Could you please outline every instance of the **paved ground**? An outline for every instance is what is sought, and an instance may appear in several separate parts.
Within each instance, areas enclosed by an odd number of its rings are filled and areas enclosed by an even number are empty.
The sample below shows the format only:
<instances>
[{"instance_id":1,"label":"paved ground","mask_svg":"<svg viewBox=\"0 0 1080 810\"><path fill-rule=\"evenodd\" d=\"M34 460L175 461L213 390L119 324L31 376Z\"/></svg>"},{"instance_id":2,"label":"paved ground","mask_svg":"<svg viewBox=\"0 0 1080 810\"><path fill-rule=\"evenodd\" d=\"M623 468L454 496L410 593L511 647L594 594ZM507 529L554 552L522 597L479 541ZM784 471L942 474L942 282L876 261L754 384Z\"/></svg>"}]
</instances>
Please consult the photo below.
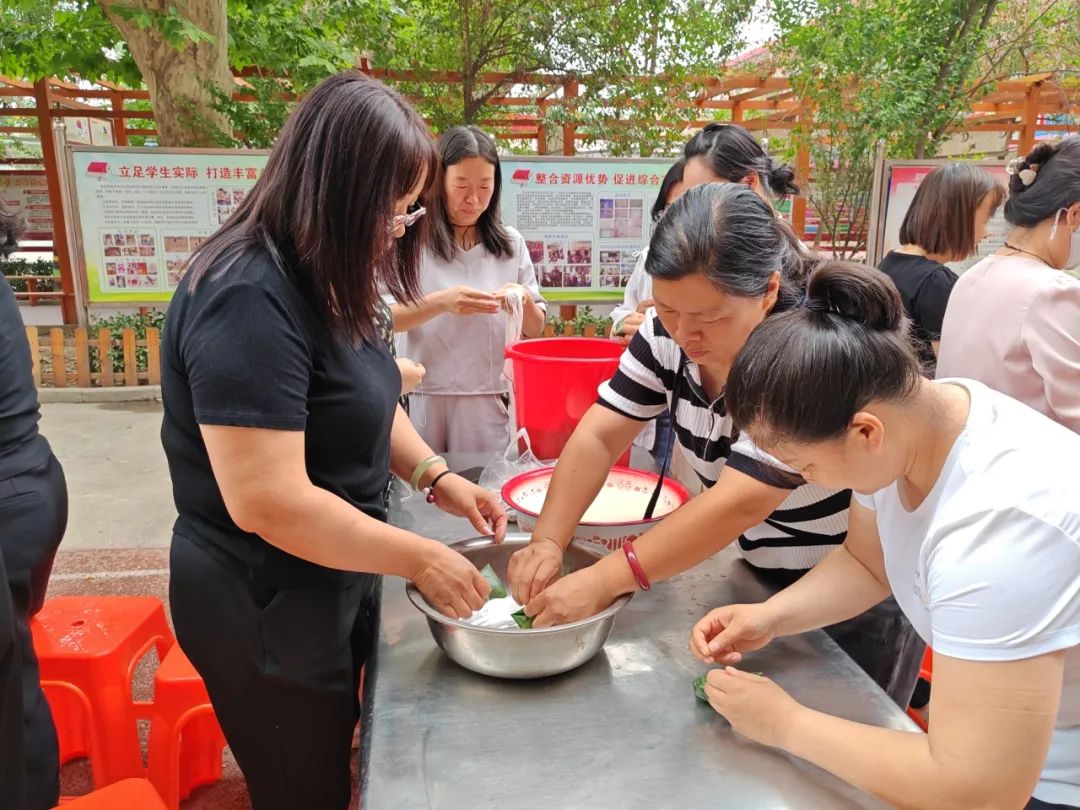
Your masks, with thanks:
<instances>
[{"instance_id":1,"label":"paved ground","mask_svg":"<svg viewBox=\"0 0 1080 810\"><path fill-rule=\"evenodd\" d=\"M108 404L48 404L42 406L42 429L64 467L68 482L71 510L69 527L61 550L100 549L164 548L168 546L171 528L175 516L167 467L158 435L161 422L161 404L135 402Z\"/></svg>"},{"instance_id":2,"label":"paved ground","mask_svg":"<svg viewBox=\"0 0 1080 810\"><path fill-rule=\"evenodd\" d=\"M49 595L116 594L154 595L167 604L169 537L175 516L167 467L158 436L161 419L160 403L43 404L42 429L66 470L71 508L69 524L50 583ZM200 789L182 804L183 810L243 810L250 807L242 776L226 749L223 781ZM62 768L62 795L79 795L91 790L90 771L87 761L75 761ZM155 661L152 653L135 674L135 692L140 699L150 697Z\"/></svg>"}]
</instances>

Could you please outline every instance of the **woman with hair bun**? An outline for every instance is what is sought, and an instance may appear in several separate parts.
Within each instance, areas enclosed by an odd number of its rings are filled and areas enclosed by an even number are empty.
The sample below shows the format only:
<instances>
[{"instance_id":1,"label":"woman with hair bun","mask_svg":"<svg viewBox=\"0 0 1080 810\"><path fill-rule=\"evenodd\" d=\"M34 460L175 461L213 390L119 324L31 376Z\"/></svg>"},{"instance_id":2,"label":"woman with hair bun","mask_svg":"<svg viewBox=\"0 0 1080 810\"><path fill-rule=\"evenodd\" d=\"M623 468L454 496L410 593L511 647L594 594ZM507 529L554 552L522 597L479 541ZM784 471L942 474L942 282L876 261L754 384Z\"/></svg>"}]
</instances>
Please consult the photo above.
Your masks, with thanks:
<instances>
[{"instance_id":1,"label":"woman with hair bun","mask_svg":"<svg viewBox=\"0 0 1080 810\"><path fill-rule=\"evenodd\" d=\"M900 295L884 273L857 265L831 261L813 272L804 306L765 320L749 337L729 373L726 400L736 421L758 445L813 484L854 490L846 541L803 578L763 603L730 605L712 611L694 626L689 645L700 660L720 666L707 677L706 693L712 706L746 737L804 758L892 805L916 808L1080 808L1080 470L1080 437L1012 399L972 379L926 380L908 340ZM801 706L770 679L734 668L772 639L822 627L863 612L891 594L936 656L928 735L875 728Z\"/></svg>"},{"instance_id":2,"label":"woman with hair bun","mask_svg":"<svg viewBox=\"0 0 1080 810\"><path fill-rule=\"evenodd\" d=\"M1075 136L1057 143L1041 143L1026 158L1010 162L1010 196L1003 209L1006 218L1015 228L1001 249L969 270L954 287L943 323L937 376L968 376L1015 398L1075 432L1080 432L1080 280L1060 270L1080 268L1080 137Z\"/></svg>"}]
</instances>

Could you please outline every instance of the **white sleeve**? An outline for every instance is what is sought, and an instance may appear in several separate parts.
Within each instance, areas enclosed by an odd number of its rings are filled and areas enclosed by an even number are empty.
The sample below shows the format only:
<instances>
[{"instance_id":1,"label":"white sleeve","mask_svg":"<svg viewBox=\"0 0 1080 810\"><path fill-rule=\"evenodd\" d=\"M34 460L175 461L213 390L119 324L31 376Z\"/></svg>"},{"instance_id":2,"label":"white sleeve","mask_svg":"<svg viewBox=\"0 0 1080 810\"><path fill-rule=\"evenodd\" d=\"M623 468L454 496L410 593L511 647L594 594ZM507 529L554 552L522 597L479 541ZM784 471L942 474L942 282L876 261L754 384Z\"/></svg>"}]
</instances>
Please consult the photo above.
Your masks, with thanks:
<instances>
[{"instance_id":1,"label":"white sleeve","mask_svg":"<svg viewBox=\"0 0 1080 810\"><path fill-rule=\"evenodd\" d=\"M1039 656L1080 645L1080 536L1014 507L957 520L935 531L925 547L931 549L921 562L925 572L924 601L929 611L935 651L960 659L984 661L1011 661Z\"/></svg>"},{"instance_id":2,"label":"white sleeve","mask_svg":"<svg viewBox=\"0 0 1080 810\"><path fill-rule=\"evenodd\" d=\"M541 295L537 278L528 248L523 236L519 233L517 237L516 249L518 256L517 282L528 290L532 299L542 309L546 311L546 303Z\"/></svg>"},{"instance_id":3,"label":"white sleeve","mask_svg":"<svg viewBox=\"0 0 1080 810\"><path fill-rule=\"evenodd\" d=\"M793 490L806 483L800 474L789 466L784 464L757 446L745 431L742 431L732 446L726 465L767 485L783 489Z\"/></svg>"},{"instance_id":4,"label":"white sleeve","mask_svg":"<svg viewBox=\"0 0 1080 810\"><path fill-rule=\"evenodd\" d=\"M853 489L852 493L853 499L861 506L872 511L876 511L876 507L874 499L872 495L867 495L856 492Z\"/></svg>"},{"instance_id":5,"label":"white sleeve","mask_svg":"<svg viewBox=\"0 0 1080 810\"><path fill-rule=\"evenodd\" d=\"M639 254L633 270L628 280L624 293L623 303L613 309L610 316L615 325L636 311L640 302L651 296L649 280L644 268L647 249Z\"/></svg>"}]
</instances>

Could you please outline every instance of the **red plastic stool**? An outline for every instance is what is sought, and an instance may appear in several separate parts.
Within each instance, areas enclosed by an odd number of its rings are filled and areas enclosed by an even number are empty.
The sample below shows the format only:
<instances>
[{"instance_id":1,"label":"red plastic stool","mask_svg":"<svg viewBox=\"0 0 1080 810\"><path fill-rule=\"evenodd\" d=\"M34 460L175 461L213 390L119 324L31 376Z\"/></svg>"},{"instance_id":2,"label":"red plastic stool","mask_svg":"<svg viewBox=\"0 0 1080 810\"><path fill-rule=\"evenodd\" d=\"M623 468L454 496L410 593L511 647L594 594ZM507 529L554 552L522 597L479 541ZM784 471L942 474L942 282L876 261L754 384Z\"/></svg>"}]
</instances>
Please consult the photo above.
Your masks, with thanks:
<instances>
[{"instance_id":1,"label":"red plastic stool","mask_svg":"<svg viewBox=\"0 0 1080 810\"><path fill-rule=\"evenodd\" d=\"M95 787L101 788L123 779L145 777L136 720L148 716L148 704L134 702L131 683L138 662L154 647L162 660L175 642L160 601L150 597L111 596L107 597L58 597L48 600L31 623L35 651L39 659L42 684L51 707L58 734L62 763L81 756L90 756Z\"/></svg>"},{"instance_id":2,"label":"red plastic stool","mask_svg":"<svg viewBox=\"0 0 1080 810\"><path fill-rule=\"evenodd\" d=\"M924 731L928 731L928 722L922 714L929 702L932 679L933 659L933 650L927 645L923 657L915 691L907 711L908 716Z\"/></svg>"},{"instance_id":3,"label":"red plastic stool","mask_svg":"<svg viewBox=\"0 0 1080 810\"><path fill-rule=\"evenodd\" d=\"M81 797L61 801L61 806L66 810L166 810L166 807L149 781L134 778L121 781Z\"/></svg>"},{"instance_id":4,"label":"red plastic stool","mask_svg":"<svg viewBox=\"0 0 1080 810\"><path fill-rule=\"evenodd\" d=\"M222 754L226 741L211 705L204 683L179 646L175 645L164 658L155 676L153 709L151 715L148 776L170 810L178 810L181 799L187 798L197 786L220 781L222 773Z\"/></svg>"}]
</instances>

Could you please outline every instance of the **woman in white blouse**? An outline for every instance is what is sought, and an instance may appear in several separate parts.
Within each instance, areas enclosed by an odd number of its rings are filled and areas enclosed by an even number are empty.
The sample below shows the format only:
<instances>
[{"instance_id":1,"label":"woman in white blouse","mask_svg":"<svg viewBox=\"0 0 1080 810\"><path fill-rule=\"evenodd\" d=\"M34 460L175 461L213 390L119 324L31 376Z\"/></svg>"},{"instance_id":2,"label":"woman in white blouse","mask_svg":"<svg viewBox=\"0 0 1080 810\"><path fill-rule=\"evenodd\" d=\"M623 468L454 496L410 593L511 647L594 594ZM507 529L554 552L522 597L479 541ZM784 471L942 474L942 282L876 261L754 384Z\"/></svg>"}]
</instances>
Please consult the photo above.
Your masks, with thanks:
<instances>
[{"instance_id":1,"label":"woman in white blouse","mask_svg":"<svg viewBox=\"0 0 1080 810\"><path fill-rule=\"evenodd\" d=\"M545 307L526 243L518 231L500 221L501 166L493 140L476 127L453 127L442 136L439 145L443 174L441 193L432 202L432 247L425 251L421 273L423 298L417 305L393 304L394 330L405 334L401 353L424 366L426 373L421 386L410 397L410 417L423 439L437 452L489 453L507 448L509 441L508 381L503 374L503 349L508 340L541 335L545 321ZM520 331L510 336L507 322L516 324L520 312Z\"/></svg>"}]
</instances>

